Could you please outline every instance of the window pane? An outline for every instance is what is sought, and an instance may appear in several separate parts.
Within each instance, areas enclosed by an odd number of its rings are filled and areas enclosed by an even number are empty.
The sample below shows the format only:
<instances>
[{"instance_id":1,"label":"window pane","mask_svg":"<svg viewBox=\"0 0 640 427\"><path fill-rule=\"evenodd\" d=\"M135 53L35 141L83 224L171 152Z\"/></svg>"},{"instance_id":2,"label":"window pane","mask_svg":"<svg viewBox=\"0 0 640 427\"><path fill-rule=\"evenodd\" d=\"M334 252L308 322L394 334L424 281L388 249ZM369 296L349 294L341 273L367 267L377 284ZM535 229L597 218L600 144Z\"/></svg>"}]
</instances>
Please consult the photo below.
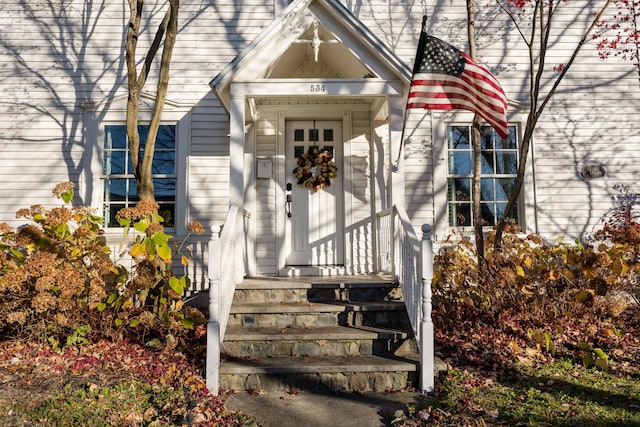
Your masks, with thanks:
<instances>
[{"instance_id":1,"label":"window pane","mask_svg":"<svg viewBox=\"0 0 640 427\"><path fill-rule=\"evenodd\" d=\"M109 179L105 181L105 202L122 201L127 201L127 179Z\"/></svg>"},{"instance_id":2,"label":"window pane","mask_svg":"<svg viewBox=\"0 0 640 427\"><path fill-rule=\"evenodd\" d=\"M116 215L118 211L124 208L126 206L123 204L112 204L110 205L105 205L105 217L106 223L108 227L118 227L119 223L116 219Z\"/></svg>"},{"instance_id":3,"label":"window pane","mask_svg":"<svg viewBox=\"0 0 640 427\"><path fill-rule=\"evenodd\" d=\"M480 128L481 140L481 149L491 150L495 147L493 138L495 134L491 127L484 126Z\"/></svg>"},{"instance_id":4,"label":"window pane","mask_svg":"<svg viewBox=\"0 0 640 427\"><path fill-rule=\"evenodd\" d=\"M502 192L502 198L496 198L497 201L507 201L509 196L513 190L514 185L515 181L515 177L511 178L503 178L497 179L497 187L501 189L498 193Z\"/></svg>"},{"instance_id":5,"label":"window pane","mask_svg":"<svg viewBox=\"0 0 640 427\"><path fill-rule=\"evenodd\" d=\"M496 151L496 155L495 174L517 174L517 153L514 151Z\"/></svg>"},{"instance_id":6,"label":"window pane","mask_svg":"<svg viewBox=\"0 0 640 427\"><path fill-rule=\"evenodd\" d=\"M450 225L455 226L471 226L471 204L467 203L449 203L450 219Z\"/></svg>"},{"instance_id":7,"label":"window pane","mask_svg":"<svg viewBox=\"0 0 640 427\"><path fill-rule=\"evenodd\" d=\"M514 126L510 126L509 129L509 137L503 141L502 140L503 148L508 149L517 149L517 136L516 132L517 128Z\"/></svg>"},{"instance_id":8,"label":"window pane","mask_svg":"<svg viewBox=\"0 0 640 427\"><path fill-rule=\"evenodd\" d=\"M334 137L333 133L333 129L324 129L323 133L324 141L325 142L332 142Z\"/></svg>"},{"instance_id":9,"label":"window pane","mask_svg":"<svg viewBox=\"0 0 640 427\"><path fill-rule=\"evenodd\" d=\"M128 184L128 191L127 196L130 203L131 201L133 206L134 205L139 201L139 198L137 194L137 184L136 180L133 178L127 180Z\"/></svg>"},{"instance_id":10,"label":"window pane","mask_svg":"<svg viewBox=\"0 0 640 427\"><path fill-rule=\"evenodd\" d=\"M126 130L125 126L121 125L107 125L104 130L105 136L105 149L126 149Z\"/></svg>"},{"instance_id":11,"label":"window pane","mask_svg":"<svg viewBox=\"0 0 640 427\"><path fill-rule=\"evenodd\" d=\"M175 227L175 203L162 203L158 202L159 206L159 214L163 217L164 221L162 223L164 227Z\"/></svg>"},{"instance_id":12,"label":"window pane","mask_svg":"<svg viewBox=\"0 0 640 427\"><path fill-rule=\"evenodd\" d=\"M460 201L471 201L471 189L472 181L469 179L454 179L454 200L459 202Z\"/></svg>"},{"instance_id":13,"label":"window pane","mask_svg":"<svg viewBox=\"0 0 640 427\"><path fill-rule=\"evenodd\" d=\"M490 174L494 173L495 170L494 165L494 155L493 157L494 152L492 151L483 151L481 152L482 156L482 166L481 164L482 169L481 169L483 174Z\"/></svg>"},{"instance_id":14,"label":"window pane","mask_svg":"<svg viewBox=\"0 0 640 427\"><path fill-rule=\"evenodd\" d=\"M104 158L103 169L103 173L107 175L112 175L125 174L125 164L127 160L127 153L124 151L105 151Z\"/></svg>"},{"instance_id":15,"label":"window pane","mask_svg":"<svg viewBox=\"0 0 640 427\"><path fill-rule=\"evenodd\" d=\"M481 206L481 212L482 216L483 226L492 226L496 224L495 216L496 206L492 203L482 203Z\"/></svg>"},{"instance_id":16,"label":"window pane","mask_svg":"<svg viewBox=\"0 0 640 427\"><path fill-rule=\"evenodd\" d=\"M497 203L495 204L496 208L495 207L497 214L496 219L498 220L502 218L502 216L504 216L507 204L506 202L502 203Z\"/></svg>"},{"instance_id":17,"label":"window pane","mask_svg":"<svg viewBox=\"0 0 640 427\"><path fill-rule=\"evenodd\" d=\"M450 173L457 175L468 175L472 173L472 162L471 158L472 156L470 151L454 151L452 154L453 158L452 167Z\"/></svg>"},{"instance_id":18,"label":"window pane","mask_svg":"<svg viewBox=\"0 0 640 427\"><path fill-rule=\"evenodd\" d=\"M511 190L505 192L505 188L501 185L502 183L507 184L511 180L504 180L492 178L482 178L481 181L481 200L485 202L507 201ZM493 207L491 206L492 214L497 215ZM501 215L498 215L498 218L501 218Z\"/></svg>"},{"instance_id":19,"label":"window pane","mask_svg":"<svg viewBox=\"0 0 640 427\"><path fill-rule=\"evenodd\" d=\"M175 197L176 179L174 178L167 178L165 179L154 179L154 189L155 193L156 201L173 201Z\"/></svg>"},{"instance_id":20,"label":"window pane","mask_svg":"<svg viewBox=\"0 0 640 427\"><path fill-rule=\"evenodd\" d=\"M152 172L155 176L155 174L164 174L175 175L175 151L155 151L154 156L152 167Z\"/></svg>"},{"instance_id":21,"label":"window pane","mask_svg":"<svg viewBox=\"0 0 640 427\"><path fill-rule=\"evenodd\" d=\"M469 136L469 132L470 128L467 126L450 126L450 133L449 148L453 149L467 146L468 149L470 139Z\"/></svg>"},{"instance_id":22,"label":"window pane","mask_svg":"<svg viewBox=\"0 0 640 427\"><path fill-rule=\"evenodd\" d=\"M145 145L148 134L148 126L144 125L140 125L138 126L138 130L140 141L140 145L142 149Z\"/></svg>"},{"instance_id":23,"label":"window pane","mask_svg":"<svg viewBox=\"0 0 640 427\"><path fill-rule=\"evenodd\" d=\"M333 159L334 155L334 147L329 145L328 146L324 146L323 149L327 150L328 153L331 159Z\"/></svg>"},{"instance_id":24,"label":"window pane","mask_svg":"<svg viewBox=\"0 0 640 427\"><path fill-rule=\"evenodd\" d=\"M159 127L158 134L156 140L156 151L161 150L168 150L175 151L175 140L176 142L175 133L175 125L162 125Z\"/></svg>"}]
</instances>

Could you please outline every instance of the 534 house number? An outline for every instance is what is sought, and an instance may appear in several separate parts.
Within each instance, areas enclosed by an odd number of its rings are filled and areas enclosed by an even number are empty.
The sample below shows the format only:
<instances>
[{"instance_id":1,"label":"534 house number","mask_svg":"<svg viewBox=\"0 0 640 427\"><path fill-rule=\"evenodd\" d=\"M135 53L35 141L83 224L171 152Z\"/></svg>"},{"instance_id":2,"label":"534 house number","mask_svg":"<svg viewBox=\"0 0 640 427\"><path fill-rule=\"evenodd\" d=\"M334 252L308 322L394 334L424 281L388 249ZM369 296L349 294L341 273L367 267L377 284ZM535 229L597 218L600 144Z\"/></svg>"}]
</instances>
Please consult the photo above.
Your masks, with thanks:
<instances>
[{"instance_id":1,"label":"534 house number","mask_svg":"<svg viewBox=\"0 0 640 427\"><path fill-rule=\"evenodd\" d=\"M311 84L309 88L311 93L325 93L326 91L325 85L323 84Z\"/></svg>"}]
</instances>

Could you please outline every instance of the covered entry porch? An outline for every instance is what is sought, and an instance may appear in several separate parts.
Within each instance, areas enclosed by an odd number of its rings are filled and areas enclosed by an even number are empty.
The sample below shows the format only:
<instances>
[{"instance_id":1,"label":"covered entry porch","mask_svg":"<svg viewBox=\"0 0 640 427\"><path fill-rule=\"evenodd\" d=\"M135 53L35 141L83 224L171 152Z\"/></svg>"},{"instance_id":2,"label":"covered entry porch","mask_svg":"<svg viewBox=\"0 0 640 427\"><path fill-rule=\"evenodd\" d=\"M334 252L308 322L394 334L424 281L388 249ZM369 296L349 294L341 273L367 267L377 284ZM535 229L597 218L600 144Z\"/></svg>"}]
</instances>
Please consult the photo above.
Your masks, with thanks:
<instances>
[{"instance_id":1,"label":"covered entry porch","mask_svg":"<svg viewBox=\"0 0 640 427\"><path fill-rule=\"evenodd\" d=\"M311 80L282 81L266 85L272 92L281 91L281 98L245 92L254 89L260 91L264 86L255 83L239 84L245 96L240 97L239 103L255 100L255 114L237 122L245 124L238 130L237 141L232 126L230 142L230 201L249 213L250 233L247 237L248 269L250 275L287 276L305 274L365 274L375 272L379 267L375 255L375 213L388 208L403 197L402 174L394 172L390 127L388 120L374 120L389 115L371 110L377 106L390 106L389 97L377 95L380 91L393 92L401 99L401 85L378 81L354 82L321 81ZM293 97L290 92L313 84L324 86L328 93L342 91L342 95ZM321 168L330 164L332 173L325 184ZM318 179L300 179L300 170L316 175ZM314 163L323 153L327 157L323 164ZM309 185L309 181L319 183L322 177L322 185ZM354 94L343 94L350 89ZM238 110L248 110L239 105Z\"/></svg>"},{"instance_id":2,"label":"covered entry porch","mask_svg":"<svg viewBox=\"0 0 640 427\"><path fill-rule=\"evenodd\" d=\"M375 212L404 203L404 173L395 163L400 146L403 123L404 97L410 82L410 70L392 52L338 2L301 0L294 2L211 82L212 88L229 113L229 203L248 214L249 232L247 236L247 269L250 275L283 276L306 274L363 274L376 272L378 261L375 256ZM337 171L331 178L331 185L321 188L306 187L293 173L304 154L312 150L321 151L326 148L325 156ZM312 167L312 173L322 174L322 168Z\"/></svg>"},{"instance_id":3,"label":"covered entry porch","mask_svg":"<svg viewBox=\"0 0 640 427\"><path fill-rule=\"evenodd\" d=\"M214 230L209 249L209 316L207 354L207 386L215 393L220 379L220 353L237 298L236 285L258 277L263 280L280 276L305 276L356 277L386 272L390 278L382 288L401 287L401 300L388 307L384 299L373 304L396 312L399 306L410 324L407 337L414 336L418 344L423 388L433 387L433 348L430 300L430 249L428 236L424 241L424 250L404 211L404 170L397 164L403 129L404 100L410 84L411 74L407 66L400 60L337 0L296 0L211 82L211 87L229 114L229 214L222 230ZM329 186L305 186L294 173L306 153L317 154L316 150L327 154L325 160L337 168ZM267 319L284 315L275 301L266 301ZM351 305L336 304L321 300L322 308L338 307L340 311L358 311ZM296 303L295 312L307 316L309 299ZM275 293L260 281L257 299ZM348 281L331 290L330 294L354 286ZM244 311L242 319L249 323L255 317ZM338 327L353 326L341 323L341 315L337 315ZM364 301L364 307L371 307L372 301ZM303 289L318 288L313 283Z\"/></svg>"}]
</instances>

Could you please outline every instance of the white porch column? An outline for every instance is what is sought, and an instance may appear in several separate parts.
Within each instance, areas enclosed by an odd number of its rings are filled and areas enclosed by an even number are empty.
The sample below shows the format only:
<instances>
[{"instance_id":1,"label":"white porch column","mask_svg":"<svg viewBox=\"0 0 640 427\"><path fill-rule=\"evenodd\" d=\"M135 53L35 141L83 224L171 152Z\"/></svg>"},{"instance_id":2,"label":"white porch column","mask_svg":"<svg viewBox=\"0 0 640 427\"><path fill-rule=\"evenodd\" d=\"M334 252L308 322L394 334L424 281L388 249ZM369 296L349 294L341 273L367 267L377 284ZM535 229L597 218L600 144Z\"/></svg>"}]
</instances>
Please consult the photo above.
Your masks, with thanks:
<instances>
[{"instance_id":1,"label":"white porch column","mask_svg":"<svg viewBox=\"0 0 640 427\"><path fill-rule=\"evenodd\" d=\"M403 128L404 121L403 116L404 106L402 100L402 96L389 96L389 127L390 149L389 151L391 170L389 186L390 196L390 203L392 210L397 206L405 207L405 189L403 161L403 155L397 157L402 144ZM391 235L393 239L391 258L393 260L392 267L392 276L397 279L402 273L401 271L396 271L400 257L400 250L399 233L395 232L398 225L396 220L392 218L391 225Z\"/></svg>"},{"instance_id":2,"label":"white porch column","mask_svg":"<svg viewBox=\"0 0 640 427\"><path fill-rule=\"evenodd\" d=\"M229 205L238 205L241 213L244 206L244 143L245 131L244 127L245 119L245 96L244 91L240 90L232 85L230 109L230 135L229 152L230 174L229 199Z\"/></svg>"},{"instance_id":3,"label":"white porch column","mask_svg":"<svg viewBox=\"0 0 640 427\"><path fill-rule=\"evenodd\" d=\"M390 186L391 188L391 206L396 205L405 206L405 184L403 164L403 155L398 158L399 151L403 143L402 139L404 122L404 108L402 95L389 96L390 120L389 118L390 148L390 152L392 169Z\"/></svg>"},{"instance_id":4,"label":"white porch column","mask_svg":"<svg viewBox=\"0 0 640 427\"><path fill-rule=\"evenodd\" d=\"M256 217L256 186L251 184L256 182L256 135L256 131L257 117L251 117L251 124L246 130L244 144L244 181L245 185L244 198L244 210L249 213L247 234L246 243L246 250L247 272L252 275L256 275L256 255L255 251L256 227L257 220Z\"/></svg>"},{"instance_id":5,"label":"white porch column","mask_svg":"<svg viewBox=\"0 0 640 427\"><path fill-rule=\"evenodd\" d=\"M432 289L433 267L433 246L431 238L432 228L429 224L422 224L422 230L423 234L421 242L421 283L422 287L421 292L421 300L420 339L420 350L421 372L420 387L423 392L433 392L435 385L435 375L434 327L432 316Z\"/></svg>"}]
</instances>

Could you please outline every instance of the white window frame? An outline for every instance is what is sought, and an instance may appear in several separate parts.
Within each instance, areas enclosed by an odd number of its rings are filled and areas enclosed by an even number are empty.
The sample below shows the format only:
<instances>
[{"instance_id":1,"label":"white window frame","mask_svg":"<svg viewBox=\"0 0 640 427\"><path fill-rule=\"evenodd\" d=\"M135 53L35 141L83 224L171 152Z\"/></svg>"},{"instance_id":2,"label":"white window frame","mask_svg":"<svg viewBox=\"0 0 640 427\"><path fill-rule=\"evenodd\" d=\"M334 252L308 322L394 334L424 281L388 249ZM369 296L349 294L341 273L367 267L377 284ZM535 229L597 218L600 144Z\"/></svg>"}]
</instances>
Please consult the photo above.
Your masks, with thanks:
<instances>
[{"instance_id":1,"label":"white window frame","mask_svg":"<svg viewBox=\"0 0 640 427\"><path fill-rule=\"evenodd\" d=\"M177 183L178 173L177 169L178 165L178 125L175 123L161 123L159 127L170 126L174 127L174 132L173 149L169 151L173 153L174 157L173 168L173 173L169 174L152 174L153 180L170 178L175 180L174 198L168 203L173 205L173 216L172 221L174 225L164 225L168 229L175 229L177 208ZM101 171L101 177L103 188L103 217L106 224L108 222L107 213L107 206L124 204L128 207L134 207L136 202L129 199L128 194L125 194L125 200L115 202L106 200L106 191L105 186L107 181L112 180L119 180L136 181L132 173L125 173L117 174L104 171L107 162L103 162L103 167ZM106 159L108 151L114 152L122 150L116 149L106 149L106 127L115 126L121 127L123 131L126 131L125 124L117 122L101 122L99 131L102 135L102 142L101 147L102 153L102 157ZM129 151L126 133L124 136L126 149L125 160L129 162ZM156 143L156 154L162 151L167 151L162 149ZM137 125L140 127L150 127L147 123ZM115 210L109 214L112 215L117 212ZM159 205L162 202L158 201Z\"/></svg>"},{"instance_id":2,"label":"white window frame","mask_svg":"<svg viewBox=\"0 0 640 427\"><path fill-rule=\"evenodd\" d=\"M450 186L451 181L464 180L469 184L468 193L470 197L472 195L473 175L474 163L473 165L472 127L472 123L451 123L447 125L446 140L447 162L447 214L449 226L456 228L474 228L472 211L473 203L471 198L466 202L459 200L451 201L451 194L452 190ZM519 155L519 125L509 123L509 130L514 129L515 137L515 147L509 149L491 150L495 156L499 153L508 153L515 154L516 158L516 167L513 173L506 174L490 173L486 172L484 165L481 175L481 180L488 179L492 180L507 179L511 179L515 181L517 174L517 168L520 162ZM467 144L462 150L449 147L451 133L454 127L457 127L466 129ZM453 152L457 152L468 155L468 164L464 164L465 168L468 168L469 173L462 174L456 173L452 170L452 157L449 155ZM467 225L459 225L451 224L452 218L452 205L465 206L468 208L468 218L464 218L471 224ZM480 205L486 205L491 211L491 204L495 209L498 200L501 200L503 205L506 205L509 195L502 191L501 197L497 198L495 193L503 189L496 184L493 191L494 195L492 200L482 200ZM501 216L496 212L492 210L493 222L486 224L485 228L491 228L500 220ZM496 133L488 124L481 124L481 128L488 127L492 132ZM519 213L521 206L516 206L516 211ZM457 159L454 154L454 163ZM519 222L519 216L515 220ZM484 187L482 191L484 194Z\"/></svg>"},{"instance_id":3,"label":"white window frame","mask_svg":"<svg viewBox=\"0 0 640 427\"><path fill-rule=\"evenodd\" d=\"M104 181L103 170L104 150L104 125L122 125L126 123L126 97L121 97L90 108L85 111L87 148L84 157L84 172L81 176L79 194L84 198L84 204L95 208L97 214L104 217ZM175 166L176 182L175 211L175 227L167 230L178 235L185 235L187 231L186 226L189 213L187 199L188 164L191 130L191 105L178 104L168 101L165 105L161 125L176 125L176 162ZM140 125L149 125L153 106L151 97L147 95L142 97L141 104ZM122 236L122 229L118 227L104 227L105 234Z\"/></svg>"},{"instance_id":4,"label":"white window frame","mask_svg":"<svg viewBox=\"0 0 640 427\"><path fill-rule=\"evenodd\" d=\"M470 126L473 120L474 113L466 111L450 111L444 112L432 111L432 133L434 144L434 204L436 215L435 234L444 238L451 235L452 229L464 235L474 232L473 226L453 227L449 225L449 213L448 180L449 176L448 165L448 139L447 130L449 126ZM518 215L517 221L523 232L528 233L538 231L528 226L528 219L531 224L535 224L535 203L526 203L527 200L535 200L533 180L533 145L526 160L526 166L525 179L519 197L517 209ZM517 112L508 117L508 126L516 126L517 138L517 149L519 152L525 119L521 113ZM490 231L494 226L484 226L485 230ZM524 160L518 157L518 163Z\"/></svg>"}]
</instances>

